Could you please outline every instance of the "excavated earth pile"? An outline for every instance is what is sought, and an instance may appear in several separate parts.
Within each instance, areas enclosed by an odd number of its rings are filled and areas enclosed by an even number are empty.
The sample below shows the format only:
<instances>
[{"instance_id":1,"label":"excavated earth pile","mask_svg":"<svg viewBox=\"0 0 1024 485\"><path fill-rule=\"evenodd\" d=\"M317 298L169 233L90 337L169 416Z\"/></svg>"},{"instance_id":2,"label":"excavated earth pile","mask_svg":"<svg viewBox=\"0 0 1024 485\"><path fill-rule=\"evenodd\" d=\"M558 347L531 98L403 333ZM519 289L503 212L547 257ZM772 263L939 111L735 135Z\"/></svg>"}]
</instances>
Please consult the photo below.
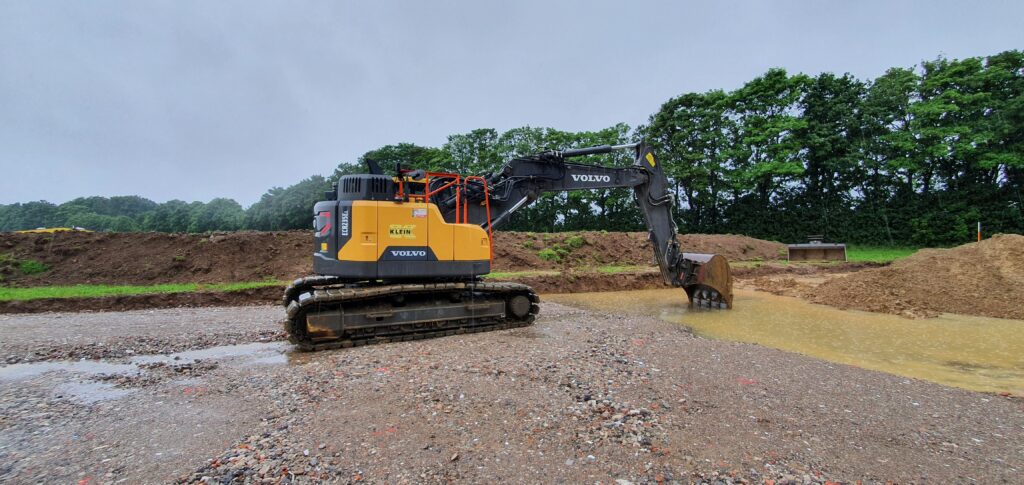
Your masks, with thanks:
<instances>
[{"instance_id":1,"label":"excavated earth pile","mask_svg":"<svg viewBox=\"0 0 1024 485\"><path fill-rule=\"evenodd\" d=\"M253 281L268 279L287 280L311 274L311 233L307 231L218 233L211 235L148 233L104 233L0 234L0 254L19 260L34 260L46 264L49 270L38 274L20 274L14 267L2 267L4 283L13 286L101 284L214 283ZM494 271L505 272L564 269L606 265L653 265L654 261L646 233L584 232L551 234L500 232L495 234ZM680 242L686 252L712 252L721 254L732 261L778 259L784 246L778 243L733 235L684 235Z\"/></svg>"},{"instance_id":2,"label":"excavated earth pile","mask_svg":"<svg viewBox=\"0 0 1024 485\"><path fill-rule=\"evenodd\" d=\"M516 271L536 269L554 269L562 267L579 267L609 265L656 265L647 232L585 232L553 233L502 232L495 233L494 261L496 271ZM720 235L688 234L679 236L679 242L685 252L719 254L731 261L764 261L785 259L785 244L738 235ZM547 251L547 255L553 255L557 259L545 259L541 256Z\"/></svg>"},{"instance_id":3,"label":"excavated earth pile","mask_svg":"<svg viewBox=\"0 0 1024 485\"><path fill-rule=\"evenodd\" d=\"M50 267L43 273L31 275L7 274L6 279L14 286L31 286L93 284L209 283L253 281L269 278L284 279L308 273L311 269L310 249L311 237L309 232L290 231L286 232L244 232L207 235L154 233L98 233L0 234L0 252L20 260L37 260Z\"/></svg>"},{"instance_id":4,"label":"excavated earth pile","mask_svg":"<svg viewBox=\"0 0 1024 485\"><path fill-rule=\"evenodd\" d=\"M916 317L934 316L940 313L951 313L1002 318L1024 319L1024 235L996 235L989 239L949 249L924 249L905 259L897 261L886 267L866 270L829 280L816 287L809 296L812 301L833 306Z\"/></svg>"}]
</instances>

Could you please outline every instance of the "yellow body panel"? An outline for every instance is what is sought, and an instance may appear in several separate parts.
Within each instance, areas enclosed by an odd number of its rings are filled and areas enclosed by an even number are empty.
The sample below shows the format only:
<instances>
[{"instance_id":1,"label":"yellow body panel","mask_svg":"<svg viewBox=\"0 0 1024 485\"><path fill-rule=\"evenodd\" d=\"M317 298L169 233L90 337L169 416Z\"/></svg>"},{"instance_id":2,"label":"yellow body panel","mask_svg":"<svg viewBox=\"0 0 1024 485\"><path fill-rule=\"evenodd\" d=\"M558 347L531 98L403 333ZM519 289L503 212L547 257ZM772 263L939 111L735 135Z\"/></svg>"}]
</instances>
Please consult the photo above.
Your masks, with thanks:
<instances>
[{"instance_id":1,"label":"yellow body panel","mask_svg":"<svg viewBox=\"0 0 1024 485\"><path fill-rule=\"evenodd\" d=\"M377 261L388 247L429 247L439 261L482 261L490 259L490 241L486 230L474 224L447 224L435 205L421 202L353 201L351 213L351 239L338 251L338 259L344 261Z\"/></svg>"},{"instance_id":2,"label":"yellow body panel","mask_svg":"<svg viewBox=\"0 0 1024 485\"><path fill-rule=\"evenodd\" d=\"M378 250L377 202L369 201L353 201L350 217L351 230L351 239L338 251L338 260L347 261L360 261L365 262L377 260L380 254Z\"/></svg>"},{"instance_id":3,"label":"yellow body panel","mask_svg":"<svg viewBox=\"0 0 1024 485\"><path fill-rule=\"evenodd\" d=\"M471 224L452 224L453 230L454 260L489 260L491 256L490 249L490 241L486 230L478 226Z\"/></svg>"},{"instance_id":4,"label":"yellow body panel","mask_svg":"<svg viewBox=\"0 0 1024 485\"><path fill-rule=\"evenodd\" d=\"M377 202L378 250L378 256L383 253L386 247L403 246L413 246L420 247L429 245L428 232L428 218L424 217L413 217L415 206L423 204L402 204L390 202Z\"/></svg>"},{"instance_id":5,"label":"yellow body panel","mask_svg":"<svg viewBox=\"0 0 1024 485\"><path fill-rule=\"evenodd\" d=\"M453 260L455 251L453 241L453 233L454 225L446 223L435 205L422 203L403 204L406 205L413 205L420 209L426 209L426 220L429 220L429 246L439 261L448 261Z\"/></svg>"}]
</instances>

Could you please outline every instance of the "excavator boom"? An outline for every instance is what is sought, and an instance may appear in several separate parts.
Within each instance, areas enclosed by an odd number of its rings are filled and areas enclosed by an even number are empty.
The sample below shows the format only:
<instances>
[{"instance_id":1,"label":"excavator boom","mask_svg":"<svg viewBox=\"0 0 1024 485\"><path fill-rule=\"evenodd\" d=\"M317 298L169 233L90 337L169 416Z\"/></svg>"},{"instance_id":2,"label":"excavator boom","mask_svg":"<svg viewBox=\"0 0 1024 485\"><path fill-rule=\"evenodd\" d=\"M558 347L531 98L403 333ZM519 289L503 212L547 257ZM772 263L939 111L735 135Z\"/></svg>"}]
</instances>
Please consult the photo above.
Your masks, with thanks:
<instances>
[{"instance_id":1,"label":"excavator boom","mask_svg":"<svg viewBox=\"0 0 1024 485\"><path fill-rule=\"evenodd\" d=\"M563 192L588 189L631 188L634 193L634 200L641 209L655 256L665 283L684 288L692 303L698 306L728 308L732 305L732 285L730 268L724 257L710 254L682 253L677 238L677 228L673 216L674 197L670 194L668 181L661 164L649 147L641 143L615 145L606 145L560 151L548 151L510 161L497 172L485 178L488 191L468 181L465 193L450 193L439 204L446 220L455 220L454 208L457 200L469 202L469 222L497 228L516 211L533 203L545 192ZM568 159L613 152L620 150L634 150L634 165L627 167L611 167L572 162Z\"/></svg>"}]
</instances>

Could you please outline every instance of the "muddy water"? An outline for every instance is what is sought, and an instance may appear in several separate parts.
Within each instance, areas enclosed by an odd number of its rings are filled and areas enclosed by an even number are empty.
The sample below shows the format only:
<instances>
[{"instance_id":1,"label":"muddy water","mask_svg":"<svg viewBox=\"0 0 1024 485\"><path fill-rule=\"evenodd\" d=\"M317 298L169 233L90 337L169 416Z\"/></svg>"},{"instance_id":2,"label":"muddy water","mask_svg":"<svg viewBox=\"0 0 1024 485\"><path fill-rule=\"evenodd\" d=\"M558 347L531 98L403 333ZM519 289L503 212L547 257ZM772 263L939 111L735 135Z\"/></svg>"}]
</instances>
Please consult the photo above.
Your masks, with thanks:
<instances>
[{"instance_id":1,"label":"muddy water","mask_svg":"<svg viewBox=\"0 0 1024 485\"><path fill-rule=\"evenodd\" d=\"M16 364L0 367L0 384L12 382L40 379L52 385L56 396L88 404L127 397L136 390L123 388L102 381L103 377L141 375L150 371L143 367L147 364L160 363L171 365L191 364L203 360L211 360L225 365L245 366L275 364L300 365L310 360L307 355L290 352L291 346L284 342L271 342L222 346L167 354L141 355L117 361L93 361L89 360L36 362Z\"/></svg>"},{"instance_id":2,"label":"muddy water","mask_svg":"<svg viewBox=\"0 0 1024 485\"><path fill-rule=\"evenodd\" d=\"M1024 395L1024 321L955 315L943 315L936 318L912 320L892 315L843 310L755 291L736 291L733 311L692 310L687 307L684 293L678 289L649 290L582 294L547 295L541 299L610 312L627 312L651 315L692 328L698 334L712 338L754 343L846 364L978 391L1003 392Z\"/></svg>"}]
</instances>

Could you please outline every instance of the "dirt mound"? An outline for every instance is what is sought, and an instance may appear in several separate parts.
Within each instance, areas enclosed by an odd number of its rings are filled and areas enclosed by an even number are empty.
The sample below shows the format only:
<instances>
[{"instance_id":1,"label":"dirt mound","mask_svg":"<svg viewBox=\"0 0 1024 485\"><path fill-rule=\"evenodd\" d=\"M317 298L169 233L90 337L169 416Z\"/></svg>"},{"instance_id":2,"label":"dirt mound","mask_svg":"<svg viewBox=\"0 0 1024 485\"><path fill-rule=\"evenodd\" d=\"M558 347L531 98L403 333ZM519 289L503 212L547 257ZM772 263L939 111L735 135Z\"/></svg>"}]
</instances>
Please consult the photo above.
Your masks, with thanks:
<instances>
[{"instance_id":1,"label":"dirt mound","mask_svg":"<svg viewBox=\"0 0 1024 485\"><path fill-rule=\"evenodd\" d=\"M311 234L307 231L218 233L211 235L152 233L93 233L71 232L48 234L0 234L0 255L8 260L43 262L49 269L39 274L22 274L12 262L3 266L3 285L28 286L90 284L218 283L270 279L289 280L311 273ZM654 263L646 233L621 233L589 232L551 234L500 232L495 235L495 271L516 271L608 265L649 265ZM682 235L681 243L687 252L717 252L732 260L777 259L783 246L777 243L730 235Z\"/></svg>"},{"instance_id":2,"label":"dirt mound","mask_svg":"<svg viewBox=\"0 0 1024 485\"><path fill-rule=\"evenodd\" d=\"M827 281L815 289L812 301L839 307L910 316L933 316L939 313L952 313L1007 318L1024 319L1024 235L996 235L990 239L949 249L926 249L884 268L866 270Z\"/></svg>"},{"instance_id":3,"label":"dirt mound","mask_svg":"<svg viewBox=\"0 0 1024 485\"><path fill-rule=\"evenodd\" d=\"M669 288L663 281L660 273L650 272L639 272L635 273L622 273L611 275L600 273L575 273L555 275L545 275L511 278L510 280L531 286L537 293L572 293L633 290L660 288ZM680 293L685 300L685 295L680 288Z\"/></svg>"},{"instance_id":4,"label":"dirt mound","mask_svg":"<svg viewBox=\"0 0 1024 485\"><path fill-rule=\"evenodd\" d=\"M567 266L575 268L590 266L615 265L655 265L654 255L646 232L605 232L588 231L584 232L554 233L500 232L495 234L495 271L510 271L530 269L553 269ZM784 257L785 245L778 243L737 235L715 235L689 234L679 236L680 245L685 252L721 254L731 261L777 260Z\"/></svg>"},{"instance_id":5,"label":"dirt mound","mask_svg":"<svg viewBox=\"0 0 1024 485\"><path fill-rule=\"evenodd\" d=\"M107 284L204 283L252 281L268 278L282 279L309 273L311 266L309 232L243 232L207 235L152 233L88 233L74 232L47 234L0 234L0 251L19 260L35 260L46 264L49 269L43 273L28 275L8 275L9 282L21 286L65 285L76 284Z\"/></svg>"}]
</instances>

